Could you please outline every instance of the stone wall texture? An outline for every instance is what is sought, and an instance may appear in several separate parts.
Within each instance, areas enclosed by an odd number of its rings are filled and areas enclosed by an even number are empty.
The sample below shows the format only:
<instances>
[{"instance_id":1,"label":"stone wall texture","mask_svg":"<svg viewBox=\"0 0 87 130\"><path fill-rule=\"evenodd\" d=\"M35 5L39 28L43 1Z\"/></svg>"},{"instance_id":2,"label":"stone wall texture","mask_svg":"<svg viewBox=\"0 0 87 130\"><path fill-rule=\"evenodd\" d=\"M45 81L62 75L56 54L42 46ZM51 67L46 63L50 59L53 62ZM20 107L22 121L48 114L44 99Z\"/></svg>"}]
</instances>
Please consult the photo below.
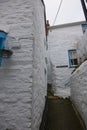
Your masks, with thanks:
<instances>
[{"instance_id":1,"label":"stone wall texture","mask_svg":"<svg viewBox=\"0 0 87 130\"><path fill-rule=\"evenodd\" d=\"M71 90L71 98L74 104L81 115L86 125L86 129L87 127L87 61L85 61L85 62L81 64L79 68L77 69L76 70L72 75L70 78L69 83L68 81L68 86L70 86ZM87 32L86 32L78 44L78 50L76 50L80 53L77 53L81 55L77 55L82 59L82 61L86 60L85 58L87 57L85 57L86 55L86 53L87 49L86 51L87 45L87 41L86 43L87 39ZM84 54L85 54L84 56L83 54Z\"/></svg>"},{"instance_id":2,"label":"stone wall texture","mask_svg":"<svg viewBox=\"0 0 87 130\"><path fill-rule=\"evenodd\" d=\"M0 67L0 129L3 130L9 129L10 130L39 130L39 128L41 120L45 102L46 90L46 74L45 55L44 57L45 49L44 44L46 43L45 32L44 7L41 0L10 0L0 0L0 29L3 30L8 30L8 35L7 37L9 46L10 46L13 51L13 54L11 58L7 59L3 59L2 65Z\"/></svg>"},{"instance_id":3,"label":"stone wall texture","mask_svg":"<svg viewBox=\"0 0 87 130\"><path fill-rule=\"evenodd\" d=\"M87 129L87 61L85 62L74 72L69 81L69 84L71 88L71 98L74 104L81 115L84 121L85 121L86 127Z\"/></svg>"},{"instance_id":4,"label":"stone wall texture","mask_svg":"<svg viewBox=\"0 0 87 130\"><path fill-rule=\"evenodd\" d=\"M45 28L44 19L44 15L42 15L44 11L44 8L42 2L39 0L35 0L33 4L34 4L34 18L33 16L34 24L34 38L33 55L34 60L33 63L33 104L32 115L33 113L32 118L32 129L35 130L39 130L39 125L41 121L41 119L43 112L45 104L45 100L47 93L47 80L46 82L47 76L47 69L45 60L46 54L46 45Z\"/></svg>"},{"instance_id":5,"label":"stone wall texture","mask_svg":"<svg viewBox=\"0 0 87 130\"><path fill-rule=\"evenodd\" d=\"M80 40L83 34L82 33L81 24L80 26L81 22L80 24L73 24L73 26L71 25L67 25L69 26L64 25L60 27L61 26L56 26L50 29L48 39L49 53L49 57L51 64L50 63L49 68L52 68L49 71L49 72L51 76L50 79L51 77L54 93L56 95L66 97L66 96L70 96L70 90L69 86L67 89L66 85L68 81L68 80L70 77L71 73L73 70L73 68L69 68L68 51L69 50L73 49L77 49L77 44L79 40L79 38ZM68 66L66 67L60 67L62 66Z\"/></svg>"},{"instance_id":6,"label":"stone wall texture","mask_svg":"<svg viewBox=\"0 0 87 130\"><path fill-rule=\"evenodd\" d=\"M85 33L83 36L82 36L77 45L77 52L79 64L83 63L86 59L87 61L87 29Z\"/></svg>"}]
</instances>

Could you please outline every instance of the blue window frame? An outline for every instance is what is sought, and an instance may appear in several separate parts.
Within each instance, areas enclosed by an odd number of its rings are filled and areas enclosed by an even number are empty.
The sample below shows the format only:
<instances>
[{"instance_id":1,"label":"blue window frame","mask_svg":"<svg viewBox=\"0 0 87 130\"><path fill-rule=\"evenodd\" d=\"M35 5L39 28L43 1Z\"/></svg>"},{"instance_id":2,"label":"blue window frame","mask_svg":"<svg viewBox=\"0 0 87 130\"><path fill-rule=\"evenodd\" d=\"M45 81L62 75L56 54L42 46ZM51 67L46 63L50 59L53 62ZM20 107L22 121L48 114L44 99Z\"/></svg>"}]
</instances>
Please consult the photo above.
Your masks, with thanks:
<instances>
[{"instance_id":1,"label":"blue window frame","mask_svg":"<svg viewBox=\"0 0 87 130\"><path fill-rule=\"evenodd\" d=\"M72 49L74 50L68 50L68 54L69 62L69 67L72 68L76 67L78 65L77 54L76 49Z\"/></svg>"},{"instance_id":2,"label":"blue window frame","mask_svg":"<svg viewBox=\"0 0 87 130\"><path fill-rule=\"evenodd\" d=\"M2 49L4 49L4 42L6 38L7 35L8 34L3 31L0 31L0 65L2 62L2 58L3 60L1 53Z\"/></svg>"}]
</instances>

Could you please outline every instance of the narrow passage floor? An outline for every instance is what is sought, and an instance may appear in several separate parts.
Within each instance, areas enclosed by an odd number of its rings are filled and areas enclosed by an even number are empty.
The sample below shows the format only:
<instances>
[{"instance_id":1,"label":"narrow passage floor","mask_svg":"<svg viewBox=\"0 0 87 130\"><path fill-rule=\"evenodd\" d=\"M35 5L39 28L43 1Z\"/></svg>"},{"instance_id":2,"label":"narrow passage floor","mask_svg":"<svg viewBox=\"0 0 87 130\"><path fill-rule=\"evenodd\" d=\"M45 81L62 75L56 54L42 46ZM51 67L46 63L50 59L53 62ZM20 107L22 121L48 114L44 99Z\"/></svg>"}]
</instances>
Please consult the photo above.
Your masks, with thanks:
<instances>
[{"instance_id":1,"label":"narrow passage floor","mask_svg":"<svg viewBox=\"0 0 87 130\"><path fill-rule=\"evenodd\" d=\"M53 97L49 98L48 96L47 103L48 107L47 105L47 110L46 119L45 126L44 130L84 130L81 123L76 114L72 106L72 104L70 100L68 99L64 99L56 97Z\"/></svg>"}]
</instances>

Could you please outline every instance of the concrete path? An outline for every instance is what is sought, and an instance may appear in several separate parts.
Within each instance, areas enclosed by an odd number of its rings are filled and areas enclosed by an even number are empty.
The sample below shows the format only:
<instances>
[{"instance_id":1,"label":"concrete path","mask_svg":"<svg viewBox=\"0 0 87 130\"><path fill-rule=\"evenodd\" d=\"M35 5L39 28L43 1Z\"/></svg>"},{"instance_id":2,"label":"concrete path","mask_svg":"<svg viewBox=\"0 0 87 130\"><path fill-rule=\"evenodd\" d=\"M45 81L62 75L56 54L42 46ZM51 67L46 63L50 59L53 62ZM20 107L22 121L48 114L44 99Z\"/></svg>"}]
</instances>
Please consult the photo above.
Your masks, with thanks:
<instances>
[{"instance_id":1,"label":"concrete path","mask_svg":"<svg viewBox=\"0 0 87 130\"><path fill-rule=\"evenodd\" d=\"M47 106L48 104L47 109L47 113L46 117L45 128L44 130L84 130L74 110L72 106L72 104L70 100L68 99L64 99L56 97L50 97L52 96L48 97L47 102Z\"/></svg>"}]
</instances>

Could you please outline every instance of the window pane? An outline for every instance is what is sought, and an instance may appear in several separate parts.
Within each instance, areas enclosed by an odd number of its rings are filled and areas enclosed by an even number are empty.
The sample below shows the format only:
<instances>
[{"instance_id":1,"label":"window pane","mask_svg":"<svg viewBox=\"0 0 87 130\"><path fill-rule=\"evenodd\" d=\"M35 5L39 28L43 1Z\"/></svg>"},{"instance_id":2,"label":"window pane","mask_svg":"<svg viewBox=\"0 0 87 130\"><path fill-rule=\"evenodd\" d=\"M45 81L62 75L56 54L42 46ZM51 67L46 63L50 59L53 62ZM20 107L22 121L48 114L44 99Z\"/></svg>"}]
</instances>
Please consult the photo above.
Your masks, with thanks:
<instances>
[{"instance_id":1,"label":"window pane","mask_svg":"<svg viewBox=\"0 0 87 130\"><path fill-rule=\"evenodd\" d=\"M74 65L74 61L75 60L71 59L71 65Z\"/></svg>"},{"instance_id":2,"label":"window pane","mask_svg":"<svg viewBox=\"0 0 87 130\"><path fill-rule=\"evenodd\" d=\"M77 59L74 59L74 65L78 65L78 63Z\"/></svg>"},{"instance_id":3,"label":"window pane","mask_svg":"<svg viewBox=\"0 0 87 130\"><path fill-rule=\"evenodd\" d=\"M71 50L68 50L69 62L69 67L76 67L74 66L78 65L77 54L77 53L75 49Z\"/></svg>"},{"instance_id":4,"label":"window pane","mask_svg":"<svg viewBox=\"0 0 87 130\"><path fill-rule=\"evenodd\" d=\"M71 59L75 59L77 56L76 57L76 52L75 51L71 51L70 53L70 57Z\"/></svg>"}]
</instances>

